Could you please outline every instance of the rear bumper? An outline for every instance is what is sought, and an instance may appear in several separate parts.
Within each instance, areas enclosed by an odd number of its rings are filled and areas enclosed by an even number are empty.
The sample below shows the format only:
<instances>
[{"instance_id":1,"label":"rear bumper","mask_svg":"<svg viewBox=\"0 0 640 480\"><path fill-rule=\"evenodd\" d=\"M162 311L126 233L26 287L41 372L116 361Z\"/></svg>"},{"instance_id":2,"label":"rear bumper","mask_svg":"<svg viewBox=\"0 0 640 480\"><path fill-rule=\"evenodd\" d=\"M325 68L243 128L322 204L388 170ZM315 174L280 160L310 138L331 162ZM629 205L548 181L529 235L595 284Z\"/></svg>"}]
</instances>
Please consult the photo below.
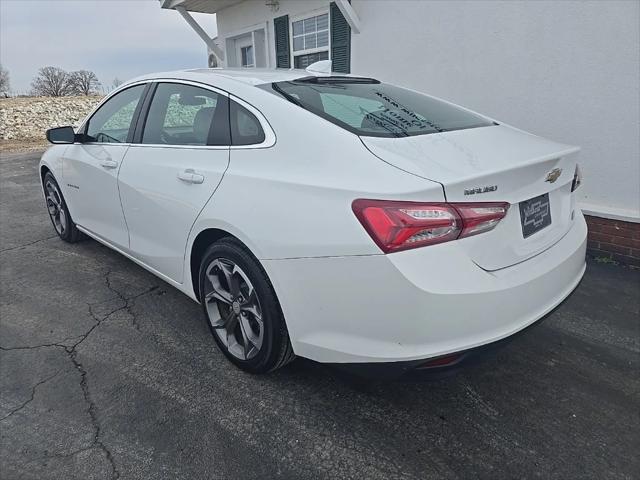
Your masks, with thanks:
<instances>
[{"instance_id":1,"label":"rear bumper","mask_svg":"<svg viewBox=\"0 0 640 480\"><path fill-rule=\"evenodd\" d=\"M575 288L584 274L587 229L582 214L577 214L573 226L565 236L551 248L524 262L498 271L488 272L477 266L456 242L386 255L270 260L263 262L278 294L287 323L295 354L321 362L365 364L399 362L419 363L430 358L468 350L504 339L525 328L545 316L565 299Z\"/></svg>"},{"instance_id":2,"label":"rear bumper","mask_svg":"<svg viewBox=\"0 0 640 480\"><path fill-rule=\"evenodd\" d=\"M484 360L496 355L499 350L505 347L514 340L544 322L573 292L572 292L551 311L533 323L511 335L493 342L458 352L426 359L406 361L359 363L339 363L327 364L347 373L366 379L379 380L390 380L406 375L423 380L436 380L449 377L472 365L480 363Z\"/></svg>"}]
</instances>

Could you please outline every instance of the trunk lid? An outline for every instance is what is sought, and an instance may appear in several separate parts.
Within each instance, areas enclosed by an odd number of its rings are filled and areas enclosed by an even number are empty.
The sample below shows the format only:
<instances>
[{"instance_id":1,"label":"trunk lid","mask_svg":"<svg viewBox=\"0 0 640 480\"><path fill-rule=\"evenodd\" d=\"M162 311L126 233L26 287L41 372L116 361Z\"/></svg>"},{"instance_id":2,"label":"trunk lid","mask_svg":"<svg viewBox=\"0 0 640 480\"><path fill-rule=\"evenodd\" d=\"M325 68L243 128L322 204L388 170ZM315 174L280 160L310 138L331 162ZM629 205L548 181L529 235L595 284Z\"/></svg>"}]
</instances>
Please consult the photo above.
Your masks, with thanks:
<instances>
[{"instance_id":1,"label":"trunk lid","mask_svg":"<svg viewBox=\"0 0 640 480\"><path fill-rule=\"evenodd\" d=\"M542 252L560 240L569 230L573 221L574 201L571 189L576 163L574 154L579 148L558 143L503 125L496 125L434 134L397 138L361 137L366 147L380 159L408 172L442 184L447 202L509 202L511 206L507 215L493 231L458 240L475 263L485 270L497 270L526 260ZM551 223L532 234L528 230L526 238L523 232L520 203L528 212L527 223L531 218L532 204L525 201L548 194L548 211L551 216ZM548 174L561 172L553 182L548 180ZM547 211L543 201L541 210Z\"/></svg>"}]
</instances>

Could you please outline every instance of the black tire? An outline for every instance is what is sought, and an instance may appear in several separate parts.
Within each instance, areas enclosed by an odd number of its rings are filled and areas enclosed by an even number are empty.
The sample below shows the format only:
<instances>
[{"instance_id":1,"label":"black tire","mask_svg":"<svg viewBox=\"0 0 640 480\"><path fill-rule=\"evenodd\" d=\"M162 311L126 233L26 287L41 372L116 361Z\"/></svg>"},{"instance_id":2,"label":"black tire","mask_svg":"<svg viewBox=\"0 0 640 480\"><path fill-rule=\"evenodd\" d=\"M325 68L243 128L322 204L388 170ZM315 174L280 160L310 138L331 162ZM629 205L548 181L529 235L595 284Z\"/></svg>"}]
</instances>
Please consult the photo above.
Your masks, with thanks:
<instances>
[{"instance_id":1,"label":"black tire","mask_svg":"<svg viewBox=\"0 0 640 480\"><path fill-rule=\"evenodd\" d=\"M59 186L53 175L49 171L44 175L43 183L46 206L52 223L56 232L61 239L69 243L76 243L81 239L82 235L76 226L72 218ZM65 219L62 221L58 219L63 218Z\"/></svg>"},{"instance_id":2,"label":"black tire","mask_svg":"<svg viewBox=\"0 0 640 480\"><path fill-rule=\"evenodd\" d=\"M257 374L270 372L280 368L295 359L284 317L272 285L266 273L258 261L241 242L232 237L225 237L210 246L206 251L201 262L199 274L199 291L205 319L213 337L221 350L230 361L243 370ZM220 274L222 264L233 267L238 273L232 275L234 283L241 283L237 290L248 296L257 297L259 314L252 318L251 310L245 311L241 305L247 306L256 303L243 298L242 293L238 297L243 300L236 302L224 302L211 296L217 288L213 286L212 275L224 284L217 283L218 290L223 290L227 285L229 297L233 297L232 289L224 274ZM246 330L253 327L242 327L243 321L252 323L254 329L249 331L255 337L255 331L260 328L256 318L261 318L262 327L261 342L259 348L247 340ZM233 316L235 320L234 334L230 343L227 327ZM245 358L238 357L238 350L244 350ZM248 294L246 292L255 292L255 296ZM229 346L234 340L239 340L233 345ZM249 282L243 284L245 277Z\"/></svg>"}]
</instances>

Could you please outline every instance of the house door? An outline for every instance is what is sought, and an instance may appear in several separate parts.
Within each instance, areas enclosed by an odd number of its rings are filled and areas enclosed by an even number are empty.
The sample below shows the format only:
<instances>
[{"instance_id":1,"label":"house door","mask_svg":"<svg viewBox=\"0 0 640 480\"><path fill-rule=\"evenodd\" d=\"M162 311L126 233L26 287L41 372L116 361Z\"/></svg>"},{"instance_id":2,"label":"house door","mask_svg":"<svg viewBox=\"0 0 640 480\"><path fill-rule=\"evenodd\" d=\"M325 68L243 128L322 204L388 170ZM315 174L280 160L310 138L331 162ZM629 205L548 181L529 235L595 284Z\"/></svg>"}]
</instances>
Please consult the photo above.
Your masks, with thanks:
<instances>
[{"instance_id":1,"label":"house door","mask_svg":"<svg viewBox=\"0 0 640 480\"><path fill-rule=\"evenodd\" d=\"M247 35L242 37L235 40L236 50L236 57L238 60L238 66L245 68L253 68L256 66L255 57L255 48L253 44L253 40L251 35Z\"/></svg>"}]
</instances>

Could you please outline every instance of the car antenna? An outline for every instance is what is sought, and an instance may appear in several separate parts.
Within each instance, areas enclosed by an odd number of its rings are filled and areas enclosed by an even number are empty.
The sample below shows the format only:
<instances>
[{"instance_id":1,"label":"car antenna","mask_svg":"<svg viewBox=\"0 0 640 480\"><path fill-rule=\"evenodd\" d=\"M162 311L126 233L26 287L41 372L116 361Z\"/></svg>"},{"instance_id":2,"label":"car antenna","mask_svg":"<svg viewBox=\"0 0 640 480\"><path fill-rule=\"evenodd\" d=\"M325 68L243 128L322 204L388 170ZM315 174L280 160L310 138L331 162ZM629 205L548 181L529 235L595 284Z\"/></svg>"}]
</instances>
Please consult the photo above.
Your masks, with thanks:
<instances>
[{"instance_id":1,"label":"car antenna","mask_svg":"<svg viewBox=\"0 0 640 480\"><path fill-rule=\"evenodd\" d=\"M332 73L332 60L322 60L313 63L306 68L305 71L312 75L317 76L330 76Z\"/></svg>"}]
</instances>

